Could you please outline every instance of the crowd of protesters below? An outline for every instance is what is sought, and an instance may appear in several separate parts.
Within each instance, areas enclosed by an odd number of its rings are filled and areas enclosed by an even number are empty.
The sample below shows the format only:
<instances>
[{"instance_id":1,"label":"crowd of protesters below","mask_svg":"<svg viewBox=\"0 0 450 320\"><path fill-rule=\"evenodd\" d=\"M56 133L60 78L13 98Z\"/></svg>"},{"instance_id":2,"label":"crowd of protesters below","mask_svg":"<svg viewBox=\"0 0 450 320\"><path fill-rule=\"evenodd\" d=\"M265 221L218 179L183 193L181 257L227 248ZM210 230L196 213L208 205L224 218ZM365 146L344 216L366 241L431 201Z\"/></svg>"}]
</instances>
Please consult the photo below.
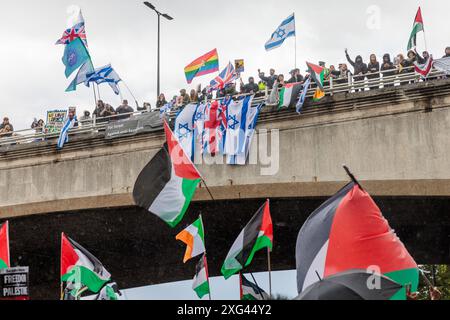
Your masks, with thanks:
<instances>
[{"instance_id":1,"label":"crowd of protesters below","mask_svg":"<svg viewBox=\"0 0 450 320\"><path fill-rule=\"evenodd\" d=\"M319 62L320 66L324 68L324 87L330 86L331 81L337 85L348 83L351 78L355 82L368 81L368 85L353 88L356 92L365 90L378 89L380 85L379 80L383 73L383 78L410 73L414 73L414 63L423 64L432 56L426 50L420 55L416 50L410 50L406 57L402 54L398 54L392 61L391 54L385 54L380 62L375 54L370 55L369 62L365 63L363 57L359 55L352 59L346 48L345 55L348 63L353 69L353 73L348 67L347 63L340 63L337 68L334 64L327 67L325 62ZM278 90L287 84L296 83L304 83L308 78L310 74L302 75L300 69L295 69L290 72L287 81L283 74L277 74L275 69L270 69L268 76L259 69L258 73L259 79L257 83L254 77L249 77L247 84L240 78L240 91L234 82L217 91L214 97L218 99L228 96L234 96L246 94L253 94L257 97L265 96L267 90L272 90L275 85ZM98 123L128 119L136 110L129 105L127 99L115 110L111 105L99 100L95 109L92 114L88 111L84 111L83 115L77 120L76 127L91 124L94 117ZM210 100L214 98L212 93L206 87L202 90L200 85L197 89L192 89L188 95L187 89L181 89L179 94L168 101L164 94L160 94L156 102L156 111L170 104L177 110L190 103L198 103L205 100ZM15 136L13 125L6 116L0 125L0 138L6 138ZM45 121L35 119L31 126L37 134L44 133ZM137 106L137 112L152 111L150 103L144 103L142 107ZM450 58L450 47L446 47L443 58ZM401 81L400 85L409 84L412 80ZM390 87L394 86L393 82L383 85L383 87Z\"/></svg>"}]
</instances>

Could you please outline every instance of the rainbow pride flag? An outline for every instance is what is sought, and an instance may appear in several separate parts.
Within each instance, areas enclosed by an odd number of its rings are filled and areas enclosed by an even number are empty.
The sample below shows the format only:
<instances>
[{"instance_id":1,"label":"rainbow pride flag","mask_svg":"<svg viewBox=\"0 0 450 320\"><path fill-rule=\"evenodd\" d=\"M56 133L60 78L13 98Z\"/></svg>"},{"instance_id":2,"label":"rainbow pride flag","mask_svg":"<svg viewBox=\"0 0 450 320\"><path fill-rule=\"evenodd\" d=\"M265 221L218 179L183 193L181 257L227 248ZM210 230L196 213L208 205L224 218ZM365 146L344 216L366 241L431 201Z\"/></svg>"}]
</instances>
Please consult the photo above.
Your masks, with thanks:
<instances>
[{"instance_id":1,"label":"rainbow pride flag","mask_svg":"<svg viewBox=\"0 0 450 320\"><path fill-rule=\"evenodd\" d=\"M185 68L185 73L188 84L191 84L194 78L215 72L219 71L219 60L218 56L217 49L215 49L198 58L187 66Z\"/></svg>"}]
</instances>

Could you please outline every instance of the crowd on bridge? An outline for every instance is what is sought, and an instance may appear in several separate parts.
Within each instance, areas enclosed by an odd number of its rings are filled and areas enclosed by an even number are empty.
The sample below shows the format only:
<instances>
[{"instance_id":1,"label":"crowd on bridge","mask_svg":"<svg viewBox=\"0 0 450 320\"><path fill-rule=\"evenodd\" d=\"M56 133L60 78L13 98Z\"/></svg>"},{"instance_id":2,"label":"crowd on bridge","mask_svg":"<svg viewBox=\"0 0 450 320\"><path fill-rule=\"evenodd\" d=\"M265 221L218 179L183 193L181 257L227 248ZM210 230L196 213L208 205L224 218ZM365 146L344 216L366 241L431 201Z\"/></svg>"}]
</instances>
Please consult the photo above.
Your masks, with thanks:
<instances>
[{"instance_id":1,"label":"crowd on bridge","mask_svg":"<svg viewBox=\"0 0 450 320\"><path fill-rule=\"evenodd\" d=\"M426 50L420 54L415 50L410 50L406 56L399 54L392 59L389 53L384 54L381 62L375 54L370 55L368 63L366 63L361 55L357 55L353 61L347 49L345 49L345 55L348 63L341 63L337 66L332 64L328 68L325 62L319 62L319 66L324 67L324 87L330 86L331 81L337 85L349 83L349 79L356 81L368 81L368 85L353 88L355 92L380 88L379 78L383 77L414 73L414 63L424 64L431 56ZM240 89L234 81L213 93L208 87L202 89L200 85L188 94L186 89L181 89L179 95L175 95L169 100L163 92L157 99L154 110L159 110L169 105L174 109L180 109L190 103L198 103L205 100L217 99L229 96L236 96L248 94L253 94L257 97L265 96L273 88L282 89L286 84L299 83L304 84L310 75L303 76L299 68L289 71L289 77L277 73L275 69L270 69L269 74L258 70L258 83L255 77L249 77L246 84L239 75ZM141 112L152 111L151 104L146 102L141 108L136 101L136 110L125 100L116 109L108 103L98 100L96 107L92 112L85 110L75 126L91 123L94 117L98 123L127 119L136 111ZM8 117L4 117L3 121L0 125L0 139L15 136L14 129ZM45 133L45 121L35 119L30 127L38 134ZM450 58L450 47L446 47L443 58ZM400 85L409 84L411 80L398 82ZM384 87L395 86L391 83L382 85ZM347 64L354 68L352 72ZM439 79L444 77L440 75ZM424 79L431 80L434 78Z\"/></svg>"}]
</instances>

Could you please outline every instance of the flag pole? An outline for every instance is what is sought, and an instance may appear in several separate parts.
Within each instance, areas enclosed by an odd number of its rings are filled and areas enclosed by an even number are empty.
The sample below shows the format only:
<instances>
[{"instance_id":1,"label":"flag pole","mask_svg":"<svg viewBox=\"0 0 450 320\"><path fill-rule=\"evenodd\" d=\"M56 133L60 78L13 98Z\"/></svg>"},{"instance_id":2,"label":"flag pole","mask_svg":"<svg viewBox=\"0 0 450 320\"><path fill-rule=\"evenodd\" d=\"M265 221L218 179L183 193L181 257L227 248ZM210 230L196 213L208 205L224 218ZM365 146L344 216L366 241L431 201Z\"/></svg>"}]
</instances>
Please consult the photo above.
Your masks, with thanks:
<instances>
[{"instance_id":1,"label":"flag pole","mask_svg":"<svg viewBox=\"0 0 450 320\"><path fill-rule=\"evenodd\" d=\"M351 172L349 168L344 164L343 167L347 174L354 183L358 185L360 189L364 191L364 189L359 182Z\"/></svg>"},{"instance_id":2,"label":"flag pole","mask_svg":"<svg viewBox=\"0 0 450 320\"><path fill-rule=\"evenodd\" d=\"M64 295L63 282L61 278L60 281L60 300L62 301L64 297ZM64 232L62 232L61 235L61 240L60 255L60 259L62 259L63 249L63 242ZM61 272L62 270L61 266L60 265ZM61 265L61 263L59 264Z\"/></svg>"},{"instance_id":3,"label":"flag pole","mask_svg":"<svg viewBox=\"0 0 450 320\"><path fill-rule=\"evenodd\" d=\"M211 191L206 183L206 182L202 176L201 179L210 196L212 201L216 201L215 200L214 196L213 196Z\"/></svg>"},{"instance_id":4,"label":"flag pole","mask_svg":"<svg viewBox=\"0 0 450 320\"><path fill-rule=\"evenodd\" d=\"M297 67L297 34L296 27L295 16L295 12L293 13L294 17L294 24L295 38L294 36L295 40L295 67L294 69L298 68Z\"/></svg>"},{"instance_id":5,"label":"flag pole","mask_svg":"<svg viewBox=\"0 0 450 320\"><path fill-rule=\"evenodd\" d=\"M95 85L94 83L93 88L95 103L95 109L97 106L97 101L98 103L97 99L97 95L95 89Z\"/></svg>"},{"instance_id":6,"label":"flag pole","mask_svg":"<svg viewBox=\"0 0 450 320\"><path fill-rule=\"evenodd\" d=\"M268 264L269 282L269 299L272 300L272 279L271 257L270 248L267 248L268 260Z\"/></svg>"},{"instance_id":7,"label":"flag pole","mask_svg":"<svg viewBox=\"0 0 450 320\"><path fill-rule=\"evenodd\" d=\"M260 295L263 301L264 299L265 301L265 299L261 291L261 289L257 282L255 277L254 277L253 273L250 273L251 276L254 282L258 288L258 292Z\"/></svg>"},{"instance_id":8,"label":"flag pole","mask_svg":"<svg viewBox=\"0 0 450 320\"><path fill-rule=\"evenodd\" d=\"M136 98L128 86L126 82L122 79L121 80L129 92L130 94L133 98L135 100L136 106L140 106L138 104L138 102Z\"/></svg>"},{"instance_id":9,"label":"flag pole","mask_svg":"<svg viewBox=\"0 0 450 320\"><path fill-rule=\"evenodd\" d=\"M206 244L206 240L205 231L204 234L204 238L205 250L204 257L206 262L207 274L208 275L207 278L209 289L209 300L212 301L211 288L209 276L209 267L207 261L207 255ZM204 228L204 225L202 216L200 213L199 217L201 222L202 227Z\"/></svg>"},{"instance_id":10,"label":"flag pole","mask_svg":"<svg viewBox=\"0 0 450 320\"><path fill-rule=\"evenodd\" d=\"M97 84L93 84L97 86L98 96L99 100L101 100L100 90L99 89L99 85Z\"/></svg>"}]
</instances>

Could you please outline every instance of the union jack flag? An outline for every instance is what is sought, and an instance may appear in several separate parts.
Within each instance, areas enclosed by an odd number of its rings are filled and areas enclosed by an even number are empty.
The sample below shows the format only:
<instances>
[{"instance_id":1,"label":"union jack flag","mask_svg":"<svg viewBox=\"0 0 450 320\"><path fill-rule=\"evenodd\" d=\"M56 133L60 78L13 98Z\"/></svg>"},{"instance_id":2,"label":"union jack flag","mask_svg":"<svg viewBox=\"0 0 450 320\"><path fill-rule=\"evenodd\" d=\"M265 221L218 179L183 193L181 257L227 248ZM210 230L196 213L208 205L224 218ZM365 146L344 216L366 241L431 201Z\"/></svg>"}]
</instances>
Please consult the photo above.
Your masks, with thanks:
<instances>
[{"instance_id":1,"label":"union jack flag","mask_svg":"<svg viewBox=\"0 0 450 320\"><path fill-rule=\"evenodd\" d=\"M238 79L238 76L232 63L230 62L228 66L213 80L211 81L210 86L210 90L219 90L223 89L229 84Z\"/></svg>"},{"instance_id":2,"label":"union jack flag","mask_svg":"<svg viewBox=\"0 0 450 320\"><path fill-rule=\"evenodd\" d=\"M56 42L57 46L59 44L64 44L64 45L68 44L78 38L80 38L87 47L87 40L84 22L78 24L71 28L64 31L63 36Z\"/></svg>"},{"instance_id":3,"label":"union jack flag","mask_svg":"<svg viewBox=\"0 0 450 320\"><path fill-rule=\"evenodd\" d=\"M203 154L211 154L213 157L217 154L223 154L224 147L224 143L225 135L227 127L227 120L226 116L228 104L231 102L231 99L227 99L220 102L216 101L207 106L204 115L205 119L203 125L203 133L202 137L203 143Z\"/></svg>"}]
</instances>

